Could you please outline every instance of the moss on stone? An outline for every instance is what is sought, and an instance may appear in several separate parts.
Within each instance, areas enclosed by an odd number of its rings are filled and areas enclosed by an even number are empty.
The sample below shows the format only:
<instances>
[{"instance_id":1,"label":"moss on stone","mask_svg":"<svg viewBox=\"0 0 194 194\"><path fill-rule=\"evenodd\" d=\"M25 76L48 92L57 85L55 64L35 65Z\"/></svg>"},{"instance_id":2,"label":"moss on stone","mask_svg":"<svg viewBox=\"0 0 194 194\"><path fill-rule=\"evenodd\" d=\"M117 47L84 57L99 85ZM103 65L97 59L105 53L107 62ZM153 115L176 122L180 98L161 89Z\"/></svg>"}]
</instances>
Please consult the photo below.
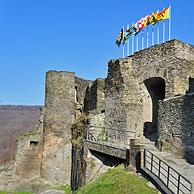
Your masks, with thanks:
<instances>
[{"instance_id":1,"label":"moss on stone","mask_svg":"<svg viewBox=\"0 0 194 194\"><path fill-rule=\"evenodd\" d=\"M82 116L73 124L71 128L72 132L72 139L71 141L73 146L76 146L74 147L78 146L83 143L83 139L85 135L85 132L87 124L87 116L84 115Z\"/></svg>"}]
</instances>

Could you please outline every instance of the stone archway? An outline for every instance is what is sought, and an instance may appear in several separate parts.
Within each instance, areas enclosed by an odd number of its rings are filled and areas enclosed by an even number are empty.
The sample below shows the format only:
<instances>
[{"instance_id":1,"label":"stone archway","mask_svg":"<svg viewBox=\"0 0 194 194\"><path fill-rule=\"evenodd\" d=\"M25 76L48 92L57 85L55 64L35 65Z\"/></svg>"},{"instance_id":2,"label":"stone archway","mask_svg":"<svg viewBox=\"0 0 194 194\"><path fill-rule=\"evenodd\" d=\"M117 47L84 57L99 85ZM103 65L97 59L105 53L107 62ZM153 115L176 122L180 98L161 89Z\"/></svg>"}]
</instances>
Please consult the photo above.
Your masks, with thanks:
<instances>
[{"instance_id":1,"label":"stone archway","mask_svg":"<svg viewBox=\"0 0 194 194\"><path fill-rule=\"evenodd\" d=\"M144 125L144 135L148 138L152 140L156 140L157 130L158 111L158 102L159 100L163 100L165 97L165 81L163 78L159 77L154 77L145 80L144 83L149 94L151 104L148 105L146 110L143 110L148 114L150 114L152 118L151 121L152 122L145 122Z\"/></svg>"}]
</instances>

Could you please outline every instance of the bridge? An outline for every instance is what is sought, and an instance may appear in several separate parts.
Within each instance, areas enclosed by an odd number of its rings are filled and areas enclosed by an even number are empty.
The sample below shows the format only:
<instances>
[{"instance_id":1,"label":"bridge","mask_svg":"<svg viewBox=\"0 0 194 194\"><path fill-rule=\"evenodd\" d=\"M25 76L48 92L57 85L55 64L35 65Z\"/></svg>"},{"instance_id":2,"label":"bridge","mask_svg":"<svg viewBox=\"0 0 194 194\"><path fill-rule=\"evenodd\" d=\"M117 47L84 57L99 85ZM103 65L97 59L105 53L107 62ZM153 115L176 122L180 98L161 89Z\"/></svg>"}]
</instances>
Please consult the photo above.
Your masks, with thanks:
<instances>
[{"instance_id":1,"label":"bridge","mask_svg":"<svg viewBox=\"0 0 194 194\"><path fill-rule=\"evenodd\" d=\"M153 182L156 187L163 193L170 194L194 194L194 191L192 182L182 175L168 164L160 158L144 147L138 140L133 138L129 141L127 137L132 136L134 132L132 131L125 131L125 138L121 139L119 135L123 131L115 129L106 129L102 127L94 126L90 126L87 130L87 134L85 144L86 148L90 150L105 154L111 156L118 158L126 162L130 166L137 170L136 171L140 172L147 178ZM108 134L114 133L114 138Z\"/></svg>"}]
</instances>

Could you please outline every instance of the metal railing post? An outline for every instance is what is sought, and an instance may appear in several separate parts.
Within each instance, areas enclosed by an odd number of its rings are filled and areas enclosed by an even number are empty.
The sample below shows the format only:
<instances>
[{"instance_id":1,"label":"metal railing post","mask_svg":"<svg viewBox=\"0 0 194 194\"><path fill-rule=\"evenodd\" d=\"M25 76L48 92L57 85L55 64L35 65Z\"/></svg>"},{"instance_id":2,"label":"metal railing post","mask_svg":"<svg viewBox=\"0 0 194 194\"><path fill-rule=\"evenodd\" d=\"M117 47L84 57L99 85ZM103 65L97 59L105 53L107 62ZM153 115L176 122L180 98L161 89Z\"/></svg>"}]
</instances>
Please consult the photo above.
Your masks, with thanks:
<instances>
[{"instance_id":1,"label":"metal railing post","mask_svg":"<svg viewBox=\"0 0 194 194\"><path fill-rule=\"evenodd\" d=\"M89 140L89 128L87 128L86 136L86 140Z\"/></svg>"},{"instance_id":2,"label":"metal railing post","mask_svg":"<svg viewBox=\"0 0 194 194\"><path fill-rule=\"evenodd\" d=\"M151 152L151 171L152 173L153 165L153 154Z\"/></svg>"},{"instance_id":3,"label":"metal railing post","mask_svg":"<svg viewBox=\"0 0 194 194\"><path fill-rule=\"evenodd\" d=\"M158 176L160 179L160 170L161 164L161 160L159 160L159 165Z\"/></svg>"},{"instance_id":4,"label":"metal railing post","mask_svg":"<svg viewBox=\"0 0 194 194\"><path fill-rule=\"evenodd\" d=\"M178 174L178 183L177 190L177 194L179 194L179 193L180 189L179 191L180 187L180 174Z\"/></svg>"},{"instance_id":5,"label":"metal railing post","mask_svg":"<svg viewBox=\"0 0 194 194\"><path fill-rule=\"evenodd\" d=\"M144 167L146 167L146 149L144 149Z\"/></svg>"},{"instance_id":6,"label":"metal railing post","mask_svg":"<svg viewBox=\"0 0 194 194\"><path fill-rule=\"evenodd\" d=\"M161 174L162 175L166 177L167 181L165 184L165 186L173 192L177 194L182 194L182 193L186 194L186 193L190 194L194 194L193 186L191 182L174 169L170 167L170 166L155 155L151 152L145 149L144 152L144 167L157 176L158 176L159 179L163 181L161 178ZM146 162L150 164L151 167L149 168L146 167ZM168 174L165 176L161 170L162 169ZM155 159L154 161L154 156L159 162L160 163L156 163ZM153 171L155 168L158 172L159 173L154 173ZM155 162L158 166L158 168L157 169L154 165ZM176 191L173 191L174 189L172 186L176 188ZM161 165L163 164L166 166L165 168ZM150 155L150 156L146 154L147 153L151 154ZM173 171L174 173L174 174L172 173ZM173 180L171 178L172 176ZM186 182L187 184L184 183ZM166 168L167 166L167 170ZM184 191L183 189L184 187ZM179 177L176 177L177 176ZM177 181L174 181L175 180Z\"/></svg>"},{"instance_id":7,"label":"metal railing post","mask_svg":"<svg viewBox=\"0 0 194 194\"><path fill-rule=\"evenodd\" d=\"M117 141L117 129L115 132L115 144Z\"/></svg>"},{"instance_id":8,"label":"metal railing post","mask_svg":"<svg viewBox=\"0 0 194 194\"><path fill-rule=\"evenodd\" d=\"M167 188L169 185L169 177L170 171L170 167L168 165L167 178Z\"/></svg>"}]
</instances>

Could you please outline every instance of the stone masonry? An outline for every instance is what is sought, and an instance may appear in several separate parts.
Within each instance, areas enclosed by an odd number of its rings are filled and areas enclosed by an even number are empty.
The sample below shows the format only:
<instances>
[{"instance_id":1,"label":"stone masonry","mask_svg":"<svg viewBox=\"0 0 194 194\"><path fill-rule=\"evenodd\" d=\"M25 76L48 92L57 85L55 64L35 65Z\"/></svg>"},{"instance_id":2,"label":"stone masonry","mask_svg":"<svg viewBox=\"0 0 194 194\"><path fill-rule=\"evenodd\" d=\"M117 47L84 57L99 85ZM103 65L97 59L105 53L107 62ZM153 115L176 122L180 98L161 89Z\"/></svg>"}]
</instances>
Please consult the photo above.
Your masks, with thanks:
<instances>
[{"instance_id":1,"label":"stone masonry","mask_svg":"<svg viewBox=\"0 0 194 194\"><path fill-rule=\"evenodd\" d=\"M50 182L60 184L70 184L71 164L71 127L75 120L75 78L74 73L64 72L49 71L46 76L46 90L45 105L44 128L44 143L42 160L41 177L42 177Z\"/></svg>"},{"instance_id":2,"label":"stone masonry","mask_svg":"<svg viewBox=\"0 0 194 194\"><path fill-rule=\"evenodd\" d=\"M46 77L46 88L44 112L39 127L28 134L18 138L17 149L15 157L15 161L11 161L4 166L0 166L0 189L16 188L17 182L13 181L23 180L26 183L34 179L41 179L50 184L57 184L69 185L72 180L74 190L89 180L93 180L101 169L108 169L105 166L106 162L99 161L101 157L97 158L85 145L86 130L89 126L96 140L101 140L120 145L124 144L128 145L135 139L141 140L146 137L153 141L159 142L169 139L173 142L177 138L183 142L182 146L190 147L189 153L194 155L193 147L194 109L194 46L182 42L177 40L172 40L161 44L145 49L123 59L110 60L108 64L108 75L106 79L99 78L94 81L86 80L76 77L74 73L62 71L48 71ZM84 116L85 121L82 133L79 138L79 131L73 131L76 138L72 139L72 126L75 123ZM131 164L135 163L132 157L137 153L130 153L130 157ZM95 174L91 169L95 168ZM72 153L72 142L74 143ZM80 144L76 144L81 139ZM78 176L82 176L80 180Z\"/></svg>"},{"instance_id":3,"label":"stone masonry","mask_svg":"<svg viewBox=\"0 0 194 194\"><path fill-rule=\"evenodd\" d=\"M111 128L115 133L111 133L112 138L116 138L115 134L117 131L117 139L123 139L127 131L131 132L128 139L136 137L142 137L149 123L152 132L157 131L158 107L159 100L161 100L179 95L184 95L193 89L191 83L189 88L189 82L191 82L194 75L194 47L177 40L173 40L163 44L154 46L152 47L138 52L133 55L123 59L113 60L109 62L108 76L106 80L106 90L105 97L106 101L105 106L106 124L107 128Z\"/></svg>"}]
</instances>

